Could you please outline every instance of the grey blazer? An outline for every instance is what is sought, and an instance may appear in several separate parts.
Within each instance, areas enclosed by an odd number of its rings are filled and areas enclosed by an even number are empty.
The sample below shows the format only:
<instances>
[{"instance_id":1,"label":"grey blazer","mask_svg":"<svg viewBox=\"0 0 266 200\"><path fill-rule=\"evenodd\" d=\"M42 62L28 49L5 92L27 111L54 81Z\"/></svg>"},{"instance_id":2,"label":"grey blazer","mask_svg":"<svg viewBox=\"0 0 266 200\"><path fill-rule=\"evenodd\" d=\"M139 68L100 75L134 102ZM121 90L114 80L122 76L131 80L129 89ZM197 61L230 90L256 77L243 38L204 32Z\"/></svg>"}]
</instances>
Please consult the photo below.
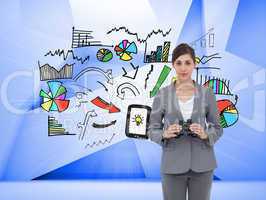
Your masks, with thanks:
<instances>
[{"instance_id":1,"label":"grey blazer","mask_svg":"<svg viewBox=\"0 0 266 200\"><path fill-rule=\"evenodd\" d=\"M190 169L197 172L202 172L212 170L216 168L217 164L213 147L215 143L223 134L223 130L219 122L219 114L217 110L216 100L212 90L195 83L196 89L194 96L194 101L192 114L191 118L192 122L201 124L205 131L208 135L208 139L204 140L197 137L185 136L180 136L179 138L163 139L162 138L163 131L168 128L169 125L176 123L178 124L179 120L184 120L178 104L178 98L175 91L175 82L172 82L171 84L160 89L153 100L152 109L150 116L150 122L148 128L148 135L151 140L162 146L161 169L161 173L175 174L187 172Z\"/></svg>"}]
</instances>

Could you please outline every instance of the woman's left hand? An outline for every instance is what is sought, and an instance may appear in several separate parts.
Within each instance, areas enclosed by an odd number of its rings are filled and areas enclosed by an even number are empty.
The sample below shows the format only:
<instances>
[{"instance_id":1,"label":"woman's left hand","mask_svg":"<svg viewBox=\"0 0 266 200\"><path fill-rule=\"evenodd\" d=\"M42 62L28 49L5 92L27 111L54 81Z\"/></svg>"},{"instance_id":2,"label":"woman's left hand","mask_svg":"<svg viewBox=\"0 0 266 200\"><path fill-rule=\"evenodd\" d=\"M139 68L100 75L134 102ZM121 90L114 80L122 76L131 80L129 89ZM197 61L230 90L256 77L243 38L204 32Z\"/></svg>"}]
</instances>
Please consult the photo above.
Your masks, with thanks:
<instances>
[{"instance_id":1,"label":"woman's left hand","mask_svg":"<svg viewBox=\"0 0 266 200\"><path fill-rule=\"evenodd\" d=\"M200 139L207 139L208 137L208 136L205 132L203 128L200 124L196 123L192 123L189 128L190 128L190 129L193 133L197 134Z\"/></svg>"}]
</instances>

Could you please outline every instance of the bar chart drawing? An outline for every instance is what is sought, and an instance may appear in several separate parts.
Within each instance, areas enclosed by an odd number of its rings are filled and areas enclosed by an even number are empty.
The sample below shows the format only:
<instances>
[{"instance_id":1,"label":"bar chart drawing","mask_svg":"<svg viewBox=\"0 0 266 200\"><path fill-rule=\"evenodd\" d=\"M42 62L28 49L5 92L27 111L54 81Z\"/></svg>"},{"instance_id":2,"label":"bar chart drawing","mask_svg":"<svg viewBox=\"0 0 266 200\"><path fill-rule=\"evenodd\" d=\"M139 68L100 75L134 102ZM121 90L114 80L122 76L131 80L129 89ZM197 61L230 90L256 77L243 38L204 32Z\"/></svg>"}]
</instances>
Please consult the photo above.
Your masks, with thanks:
<instances>
[{"instance_id":1,"label":"bar chart drawing","mask_svg":"<svg viewBox=\"0 0 266 200\"><path fill-rule=\"evenodd\" d=\"M169 55L170 45L170 41L165 41L163 45L161 45L157 46L155 51L151 51L151 53L149 54L147 54L147 41L145 44L144 59L144 63L148 63L163 62L169 62Z\"/></svg>"},{"instance_id":2,"label":"bar chart drawing","mask_svg":"<svg viewBox=\"0 0 266 200\"><path fill-rule=\"evenodd\" d=\"M72 48L88 47L91 46L98 46L113 47L113 45L105 45L101 44L101 41L94 40L94 37L91 35L93 31L83 30L78 30L73 27L72 30Z\"/></svg>"},{"instance_id":3,"label":"bar chart drawing","mask_svg":"<svg viewBox=\"0 0 266 200\"><path fill-rule=\"evenodd\" d=\"M214 28L210 28L207 33L201 36L197 39L191 42L190 44L195 50L197 47L206 48L213 48L215 45L215 37Z\"/></svg>"},{"instance_id":4,"label":"bar chart drawing","mask_svg":"<svg viewBox=\"0 0 266 200\"><path fill-rule=\"evenodd\" d=\"M71 135L77 135L75 134L71 134L68 132L66 132L66 131L62 124L60 124L56 118L52 116L48 116L48 136L54 136Z\"/></svg>"},{"instance_id":5,"label":"bar chart drawing","mask_svg":"<svg viewBox=\"0 0 266 200\"><path fill-rule=\"evenodd\" d=\"M213 77L212 78L209 76L204 76L204 78L201 74L200 79L200 84L211 89L212 89L214 94L223 95L234 95L230 92L229 85L230 81L229 80Z\"/></svg>"}]
</instances>

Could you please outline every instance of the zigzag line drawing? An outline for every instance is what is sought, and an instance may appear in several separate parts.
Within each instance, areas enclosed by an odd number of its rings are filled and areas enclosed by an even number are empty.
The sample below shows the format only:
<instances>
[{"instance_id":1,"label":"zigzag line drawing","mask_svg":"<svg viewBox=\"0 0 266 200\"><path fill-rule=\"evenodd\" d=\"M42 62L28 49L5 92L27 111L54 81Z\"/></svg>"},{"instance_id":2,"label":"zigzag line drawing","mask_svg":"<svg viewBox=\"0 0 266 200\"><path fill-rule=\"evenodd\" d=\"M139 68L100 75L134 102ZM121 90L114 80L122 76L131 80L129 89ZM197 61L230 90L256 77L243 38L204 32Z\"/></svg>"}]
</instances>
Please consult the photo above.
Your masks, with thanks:
<instances>
[{"instance_id":1,"label":"zigzag line drawing","mask_svg":"<svg viewBox=\"0 0 266 200\"><path fill-rule=\"evenodd\" d=\"M146 90L147 86L147 81L149 78L149 76L153 70L153 65L151 65L151 68L147 75L146 80L145 78L145 83L144 87Z\"/></svg>"},{"instance_id":2,"label":"zigzag line drawing","mask_svg":"<svg viewBox=\"0 0 266 200\"><path fill-rule=\"evenodd\" d=\"M65 60L71 55L72 55L72 59L75 60L79 61L82 65L83 64L87 61L89 60L90 56L85 57L84 59L81 57L75 56L74 52L72 51L74 50L68 50L66 53L64 49L58 49L53 52L52 50L51 50L43 56L49 56L47 55L53 56L58 55L60 58L63 54L63 59Z\"/></svg>"},{"instance_id":3,"label":"zigzag line drawing","mask_svg":"<svg viewBox=\"0 0 266 200\"><path fill-rule=\"evenodd\" d=\"M134 35L136 38L138 42L142 43L146 42L148 38L150 38L153 34L157 35L157 34L161 33L163 37L167 36L171 31L171 27L168 31L167 30L164 34L163 30L159 29L157 31L153 30L147 35L145 39L143 39L139 38L138 33L134 33L129 31L129 29L128 29L124 26L118 28L116 27L115 27L108 31L107 34L109 34L113 32L113 31L117 32L121 30L123 30L130 35Z\"/></svg>"},{"instance_id":4,"label":"zigzag line drawing","mask_svg":"<svg viewBox=\"0 0 266 200\"><path fill-rule=\"evenodd\" d=\"M85 147L85 148L89 148L87 147L94 148L92 147L106 144L111 143L113 139L116 134L117 133L113 133L110 139L108 139L110 140L106 139L103 141L104 140L95 141L92 143L90 144L89 142Z\"/></svg>"}]
</instances>

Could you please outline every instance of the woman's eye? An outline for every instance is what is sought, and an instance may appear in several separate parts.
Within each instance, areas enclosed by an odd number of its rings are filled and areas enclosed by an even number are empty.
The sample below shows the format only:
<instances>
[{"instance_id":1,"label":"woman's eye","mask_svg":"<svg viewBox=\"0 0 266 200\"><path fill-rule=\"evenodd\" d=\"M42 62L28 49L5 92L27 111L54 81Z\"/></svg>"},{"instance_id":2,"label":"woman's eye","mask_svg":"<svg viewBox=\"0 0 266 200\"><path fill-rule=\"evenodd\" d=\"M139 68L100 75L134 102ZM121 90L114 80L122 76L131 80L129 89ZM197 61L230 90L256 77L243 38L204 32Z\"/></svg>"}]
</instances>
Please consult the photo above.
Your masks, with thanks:
<instances>
[{"instance_id":1,"label":"woman's eye","mask_svg":"<svg viewBox=\"0 0 266 200\"><path fill-rule=\"evenodd\" d=\"M190 61L186 61L185 64L187 65L191 65L191 62Z\"/></svg>"},{"instance_id":2,"label":"woman's eye","mask_svg":"<svg viewBox=\"0 0 266 200\"><path fill-rule=\"evenodd\" d=\"M176 66L177 65L179 66L183 64L180 62L176 62Z\"/></svg>"}]
</instances>

